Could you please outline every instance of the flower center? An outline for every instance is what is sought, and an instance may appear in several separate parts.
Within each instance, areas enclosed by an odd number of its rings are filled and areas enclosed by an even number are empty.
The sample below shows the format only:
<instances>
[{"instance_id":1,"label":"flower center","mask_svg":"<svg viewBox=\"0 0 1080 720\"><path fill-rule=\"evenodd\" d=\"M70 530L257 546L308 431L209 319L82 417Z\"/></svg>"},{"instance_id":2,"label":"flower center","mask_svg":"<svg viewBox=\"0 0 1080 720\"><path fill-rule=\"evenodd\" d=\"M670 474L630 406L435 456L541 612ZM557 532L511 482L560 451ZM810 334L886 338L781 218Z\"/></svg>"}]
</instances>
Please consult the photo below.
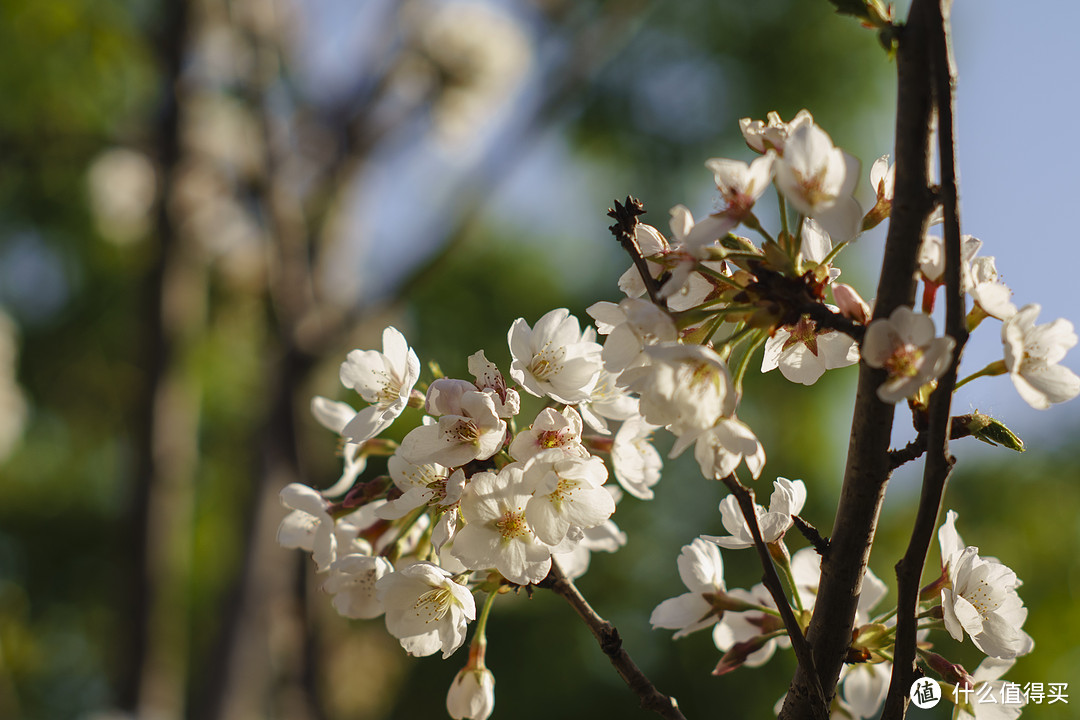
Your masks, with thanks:
<instances>
[{"instance_id":1,"label":"flower center","mask_svg":"<svg viewBox=\"0 0 1080 720\"><path fill-rule=\"evenodd\" d=\"M546 449L550 449L559 447L563 445L563 441L559 431L551 430L551 431L542 431L537 438L539 447Z\"/></svg>"},{"instance_id":2,"label":"flower center","mask_svg":"<svg viewBox=\"0 0 1080 720\"><path fill-rule=\"evenodd\" d=\"M538 380L543 381L555 374L561 369L560 361L562 353L558 350L553 350L546 344L533 358L528 368L530 373Z\"/></svg>"},{"instance_id":3,"label":"flower center","mask_svg":"<svg viewBox=\"0 0 1080 720\"><path fill-rule=\"evenodd\" d=\"M524 513L519 511L509 510L495 523L497 529L504 539L508 541L527 535L529 531L525 520Z\"/></svg>"},{"instance_id":4,"label":"flower center","mask_svg":"<svg viewBox=\"0 0 1080 720\"><path fill-rule=\"evenodd\" d=\"M452 441L460 443L475 443L479 437L479 431L475 424L470 420L462 418L449 429L448 435Z\"/></svg>"},{"instance_id":5,"label":"flower center","mask_svg":"<svg viewBox=\"0 0 1080 720\"><path fill-rule=\"evenodd\" d=\"M414 611L417 617L422 619L425 624L441 620L447 613L453 601L453 596L449 589L441 586L430 590L420 595L414 605Z\"/></svg>"},{"instance_id":6,"label":"flower center","mask_svg":"<svg viewBox=\"0 0 1080 720\"><path fill-rule=\"evenodd\" d=\"M980 580L973 587L969 587L960 595L972 605L983 619L987 619L988 614L998 608L1000 603L993 598L993 588L984 580Z\"/></svg>"},{"instance_id":7,"label":"flower center","mask_svg":"<svg viewBox=\"0 0 1080 720\"><path fill-rule=\"evenodd\" d=\"M892 377L913 377L918 374L923 352L921 348L909 344L905 344L895 350L891 356L885 361L884 366Z\"/></svg>"}]
</instances>

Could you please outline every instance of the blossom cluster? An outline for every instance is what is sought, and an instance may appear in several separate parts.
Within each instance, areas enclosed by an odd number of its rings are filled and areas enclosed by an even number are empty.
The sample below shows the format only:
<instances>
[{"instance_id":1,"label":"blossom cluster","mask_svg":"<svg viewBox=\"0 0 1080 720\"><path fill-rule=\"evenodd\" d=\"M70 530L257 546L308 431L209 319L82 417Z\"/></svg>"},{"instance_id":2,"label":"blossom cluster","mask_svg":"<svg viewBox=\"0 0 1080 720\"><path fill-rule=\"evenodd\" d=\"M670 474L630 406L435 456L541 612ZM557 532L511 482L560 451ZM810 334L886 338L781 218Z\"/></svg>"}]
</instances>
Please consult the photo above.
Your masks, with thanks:
<instances>
[{"instance_id":1,"label":"blossom cluster","mask_svg":"<svg viewBox=\"0 0 1080 720\"><path fill-rule=\"evenodd\" d=\"M698 220L681 204L670 211L669 235L636 219L642 210L635 200L616 206L612 230L635 257L617 284L625 297L590 305L588 328L565 308L550 310L532 324L519 317L506 334L511 361L506 375L479 350L468 358L469 379L444 377L436 364L422 382L421 362L397 328L385 328L382 350L353 350L340 367L340 381L368 404L361 409L318 396L311 406L318 421L342 437L344 468L339 481L323 493L295 483L282 490L281 501L290 510L277 533L282 546L309 550L336 609L348 618L385 618L386 627L411 655L454 654L475 622L468 663L451 686L446 706L453 717L487 718L494 705L494 677L485 664L485 623L495 597L517 587L539 585L560 574L572 579L586 572L592 551L615 552L627 539L611 518L624 494L649 501L661 476L662 459L651 438L663 427L672 437L669 458L690 449L705 479L730 481L743 468L756 480L764 470L765 452L754 431L737 417L745 374L760 349L762 373L776 369L791 382L812 385L827 371L862 363L883 370L877 396L887 404L906 400L916 414L952 362L957 340L936 334L931 312L945 272L941 238L927 234L919 254L922 308L900 306L887 317L877 317L834 264L845 246L890 215L894 169L881 157L870 170L876 204L865 214L855 197L861 166L802 110L793 120L741 121L746 144L759 155L749 163L720 157L707 161L722 207ZM785 540L807 497L804 481L778 478L768 510L756 505L753 529L731 495L719 505L724 536L703 535L684 547L677 566L688 592L660 603L651 617L653 626L676 630L676 638L710 626L721 658L714 673L761 664L790 641L777 602L791 604L801 631L810 624L820 575L820 557L813 547L789 553ZM1080 395L1080 378L1058 363L1078 338L1067 320L1036 326L1037 304L1016 308L990 257L977 257L981 241L964 238L962 288L974 305L966 320L970 331L988 317L1002 322L1003 359L969 377L1009 373L1022 398L1038 409ZM987 656L1008 661L1031 650L1014 572L959 541L951 514L941 532L943 571L931 603L938 617L923 628L942 627L957 641L968 636ZM836 711L847 717L871 717L885 695L894 630L889 613L871 618L870 611L885 594L884 584L867 571ZM776 597L761 584L747 590L726 588L720 551L753 547L755 529L788 582L789 597ZM781 228L770 234L754 213L768 188L776 188ZM399 444L380 436L409 409L410 428ZM361 480L372 456L385 456L388 475ZM954 669L947 682L969 682L971 676ZM734 233L741 227L761 237L760 244Z\"/></svg>"}]
</instances>

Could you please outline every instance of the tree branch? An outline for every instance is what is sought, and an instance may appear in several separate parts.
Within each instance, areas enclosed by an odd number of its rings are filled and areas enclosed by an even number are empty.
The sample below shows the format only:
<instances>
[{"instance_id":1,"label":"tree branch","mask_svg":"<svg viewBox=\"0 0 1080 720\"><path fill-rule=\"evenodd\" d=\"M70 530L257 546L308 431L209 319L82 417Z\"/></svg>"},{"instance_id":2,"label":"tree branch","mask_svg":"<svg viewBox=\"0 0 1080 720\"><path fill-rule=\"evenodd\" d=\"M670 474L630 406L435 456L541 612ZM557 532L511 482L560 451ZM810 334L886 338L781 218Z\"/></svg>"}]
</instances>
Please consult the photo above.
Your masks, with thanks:
<instances>
[{"instance_id":1,"label":"tree branch","mask_svg":"<svg viewBox=\"0 0 1080 720\"><path fill-rule=\"evenodd\" d=\"M881 402L876 393L886 374L861 363L844 480L827 558L823 559L819 593L807 637L813 651L820 683L830 701L850 644L856 608L884 494L892 468L888 454L895 406ZM911 305L914 300L916 257L934 201L929 182L929 144L932 102L929 84L928 23L933 17L927 0L914 0L907 25L899 30L896 144L896 180L891 219L883 259L874 317L886 317L899 305ZM807 668L799 664L781 714L782 720L808 720L814 717L809 707L814 692Z\"/></svg>"},{"instance_id":2,"label":"tree branch","mask_svg":"<svg viewBox=\"0 0 1080 720\"><path fill-rule=\"evenodd\" d=\"M810 709L819 720L827 720L829 715L827 702L815 668L813 654L800 625L791 608L774 565L768 548L761 535L758 519L754 507L754 492L743 485L733 473L721 479L734 495L750 531L764 571L762 581L772 596L786 628L800 667L806 667L814 695Z\"/></svg>"},{"instance_id":3,"label":"tree branch","mask_svg":"<svg viewBox=\"0 0 1080 720\"><path fill-rule=\"evenodd\" d=\"M607 215L617 222L608 228L630 256L634 265L642 279L651 302L664 309L666 305L659 295L659 286L651 274L636 239L637 217L645 213L643 203L628 195L624 204L614 201L615 207L608 210Z\"/></svg>"},{"instance_id":4,"label":"tree branch","mask_svg":"<svg viewBox=\"0 0 1080 720\"><path fill-rule=\"evenodd\" d=\"M631 690L640 698L642 708L656 713L669 720L685 720L675 699L660 692L633 661L622 645L622 640L616 628L595 612L570 579L566 576L553 558L550 574L537 586L549 589L567 601L590 629L604 653Z\"/></svg>"},{"instance_id":5,"label":"tree branch","mask_svg":"<svg viewBox=\"0 0 1080 720\"><path fill-rule=\"evenodd\" d=\"M938 137L941 172L941 196L944 208L946 311L946 333L956 342L951 363L930 399L926 462L921 497L908 549L896 567L898 583L897 627L893 674L882 720L897 720L904 717L908 701L908 691L915 678L915 666L918 595L926 557L936 527L946 483L954 463L948 449L951 403L960 356L967 339L964 293L961 284L961 247L953 126L953 100L954 78L951 64L947 18L941 3L935 1L929 26L932 78L939 125Z\"/></svg>"}]
</instances>

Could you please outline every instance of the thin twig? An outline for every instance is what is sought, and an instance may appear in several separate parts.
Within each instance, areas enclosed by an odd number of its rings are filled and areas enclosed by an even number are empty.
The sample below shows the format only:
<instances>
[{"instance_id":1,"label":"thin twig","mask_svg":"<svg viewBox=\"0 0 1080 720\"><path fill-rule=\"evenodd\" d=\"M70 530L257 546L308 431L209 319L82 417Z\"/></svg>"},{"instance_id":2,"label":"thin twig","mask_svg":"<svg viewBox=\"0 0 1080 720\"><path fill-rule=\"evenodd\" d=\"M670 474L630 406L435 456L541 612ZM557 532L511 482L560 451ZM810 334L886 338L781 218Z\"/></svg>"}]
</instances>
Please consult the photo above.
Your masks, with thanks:
<instances>
[{"instance_id":1,"label":"thin twig","mask_svg":"<svg viewBox=\"0 0 1080 720\"><path fill-rule=\"evenodd\" d=\"M604 653L631 690L640 698L642 708L656 713L669 720L685 720L675 699L660 692L633 661L622 645L622 639L615 627L596 613L570 579L566 576L553 558L551 570L548 575L538 586L549 589L567 601L590 629Z\"/></svg>"},{"instance_id":2,"label":"thin twig","mask_svg":"<svg viewBox=\"0 0 1080 720\"><path fill-rule=\"evenodd\" d=\"M897 624L893 675L881 720L898 720L905 715L909 689L915 678L915 666L918 594L926 557L937 523L945 487L955 461L949 453L950 409L960 356L967 339L964 296L961 281L961 246L955 155L953 104L954 77L951 65L948 24L943 4L940 0L934 3L929 40L933 86L938 117L939 156L941 171L941 196L944 213L946 307L946 334L954 339L955 345L951 363L930 399L926 459L921 497L908 549L896 567L898 583Z\"/></svg>"},{"instance_id":3,"label":"thin twig","mask_svg":"<svg viewBox=\"0 0 1080 720\"><path fill-rule=\"evenodd\" d=\"M666 308L665 304L659 295L659 286L651 274L636 239L637 217L645 213L643 203L628 195L624 204L614 201L615 207L608 210L607 215L617 222L608 228L630 256L642 279L650 299L657 307Z\"/></svg>"},{"instance_id":4,"label":"thin twig","mask_svg":"<svg viewBox=\"0 0 1080 720\"><path fill-rule=\"evenodd\" d=\"M808 675L812 679L810 685L815 694L816 702L811 704L811 711L821 720L827 720L829 715L827 701L818 678L812 651L794 614L783 588L767 546L763 540L754 506L754 492L742 484L733 473L721 479L734 495L749 529L762 564L764 574L762 581L772 596L786 628L799 664L805 667Z\"/></svg>"}]
</instances>

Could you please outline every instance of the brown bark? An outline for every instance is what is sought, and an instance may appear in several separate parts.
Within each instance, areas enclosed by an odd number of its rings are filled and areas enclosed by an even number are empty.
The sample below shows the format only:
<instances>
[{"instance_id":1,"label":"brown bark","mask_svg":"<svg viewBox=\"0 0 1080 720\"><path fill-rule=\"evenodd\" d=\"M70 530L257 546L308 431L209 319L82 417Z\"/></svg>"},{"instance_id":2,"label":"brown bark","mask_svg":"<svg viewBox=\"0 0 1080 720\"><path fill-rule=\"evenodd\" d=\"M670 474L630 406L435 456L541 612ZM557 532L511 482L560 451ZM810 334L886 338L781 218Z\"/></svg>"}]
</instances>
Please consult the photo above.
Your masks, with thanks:
<instances>
[{"instance_id":1,"label":"brown bark","mask_svg":"<svg viewBox=\"0 0 1080 720\"><path fill-rule=\"evenodd\" d=\"M828 556L823 560L819 592L808 634L821 686L831 700L849 647L856 608L891 468L889 449L895 406L881 402L876 393L885 373L861 363L845 474ZM898 55L898 93L896 139L896 178L892 212L878 288L874 318L888 317L896 307L914 302L916 257L933 205L929 169L932 104L928 37L932 34L933 0L914 0L906 25L900 30ZM780 717L784 720L812 719L812 681L806 668L800 665L793 679Z\"/></svg>"}]
</instances>

